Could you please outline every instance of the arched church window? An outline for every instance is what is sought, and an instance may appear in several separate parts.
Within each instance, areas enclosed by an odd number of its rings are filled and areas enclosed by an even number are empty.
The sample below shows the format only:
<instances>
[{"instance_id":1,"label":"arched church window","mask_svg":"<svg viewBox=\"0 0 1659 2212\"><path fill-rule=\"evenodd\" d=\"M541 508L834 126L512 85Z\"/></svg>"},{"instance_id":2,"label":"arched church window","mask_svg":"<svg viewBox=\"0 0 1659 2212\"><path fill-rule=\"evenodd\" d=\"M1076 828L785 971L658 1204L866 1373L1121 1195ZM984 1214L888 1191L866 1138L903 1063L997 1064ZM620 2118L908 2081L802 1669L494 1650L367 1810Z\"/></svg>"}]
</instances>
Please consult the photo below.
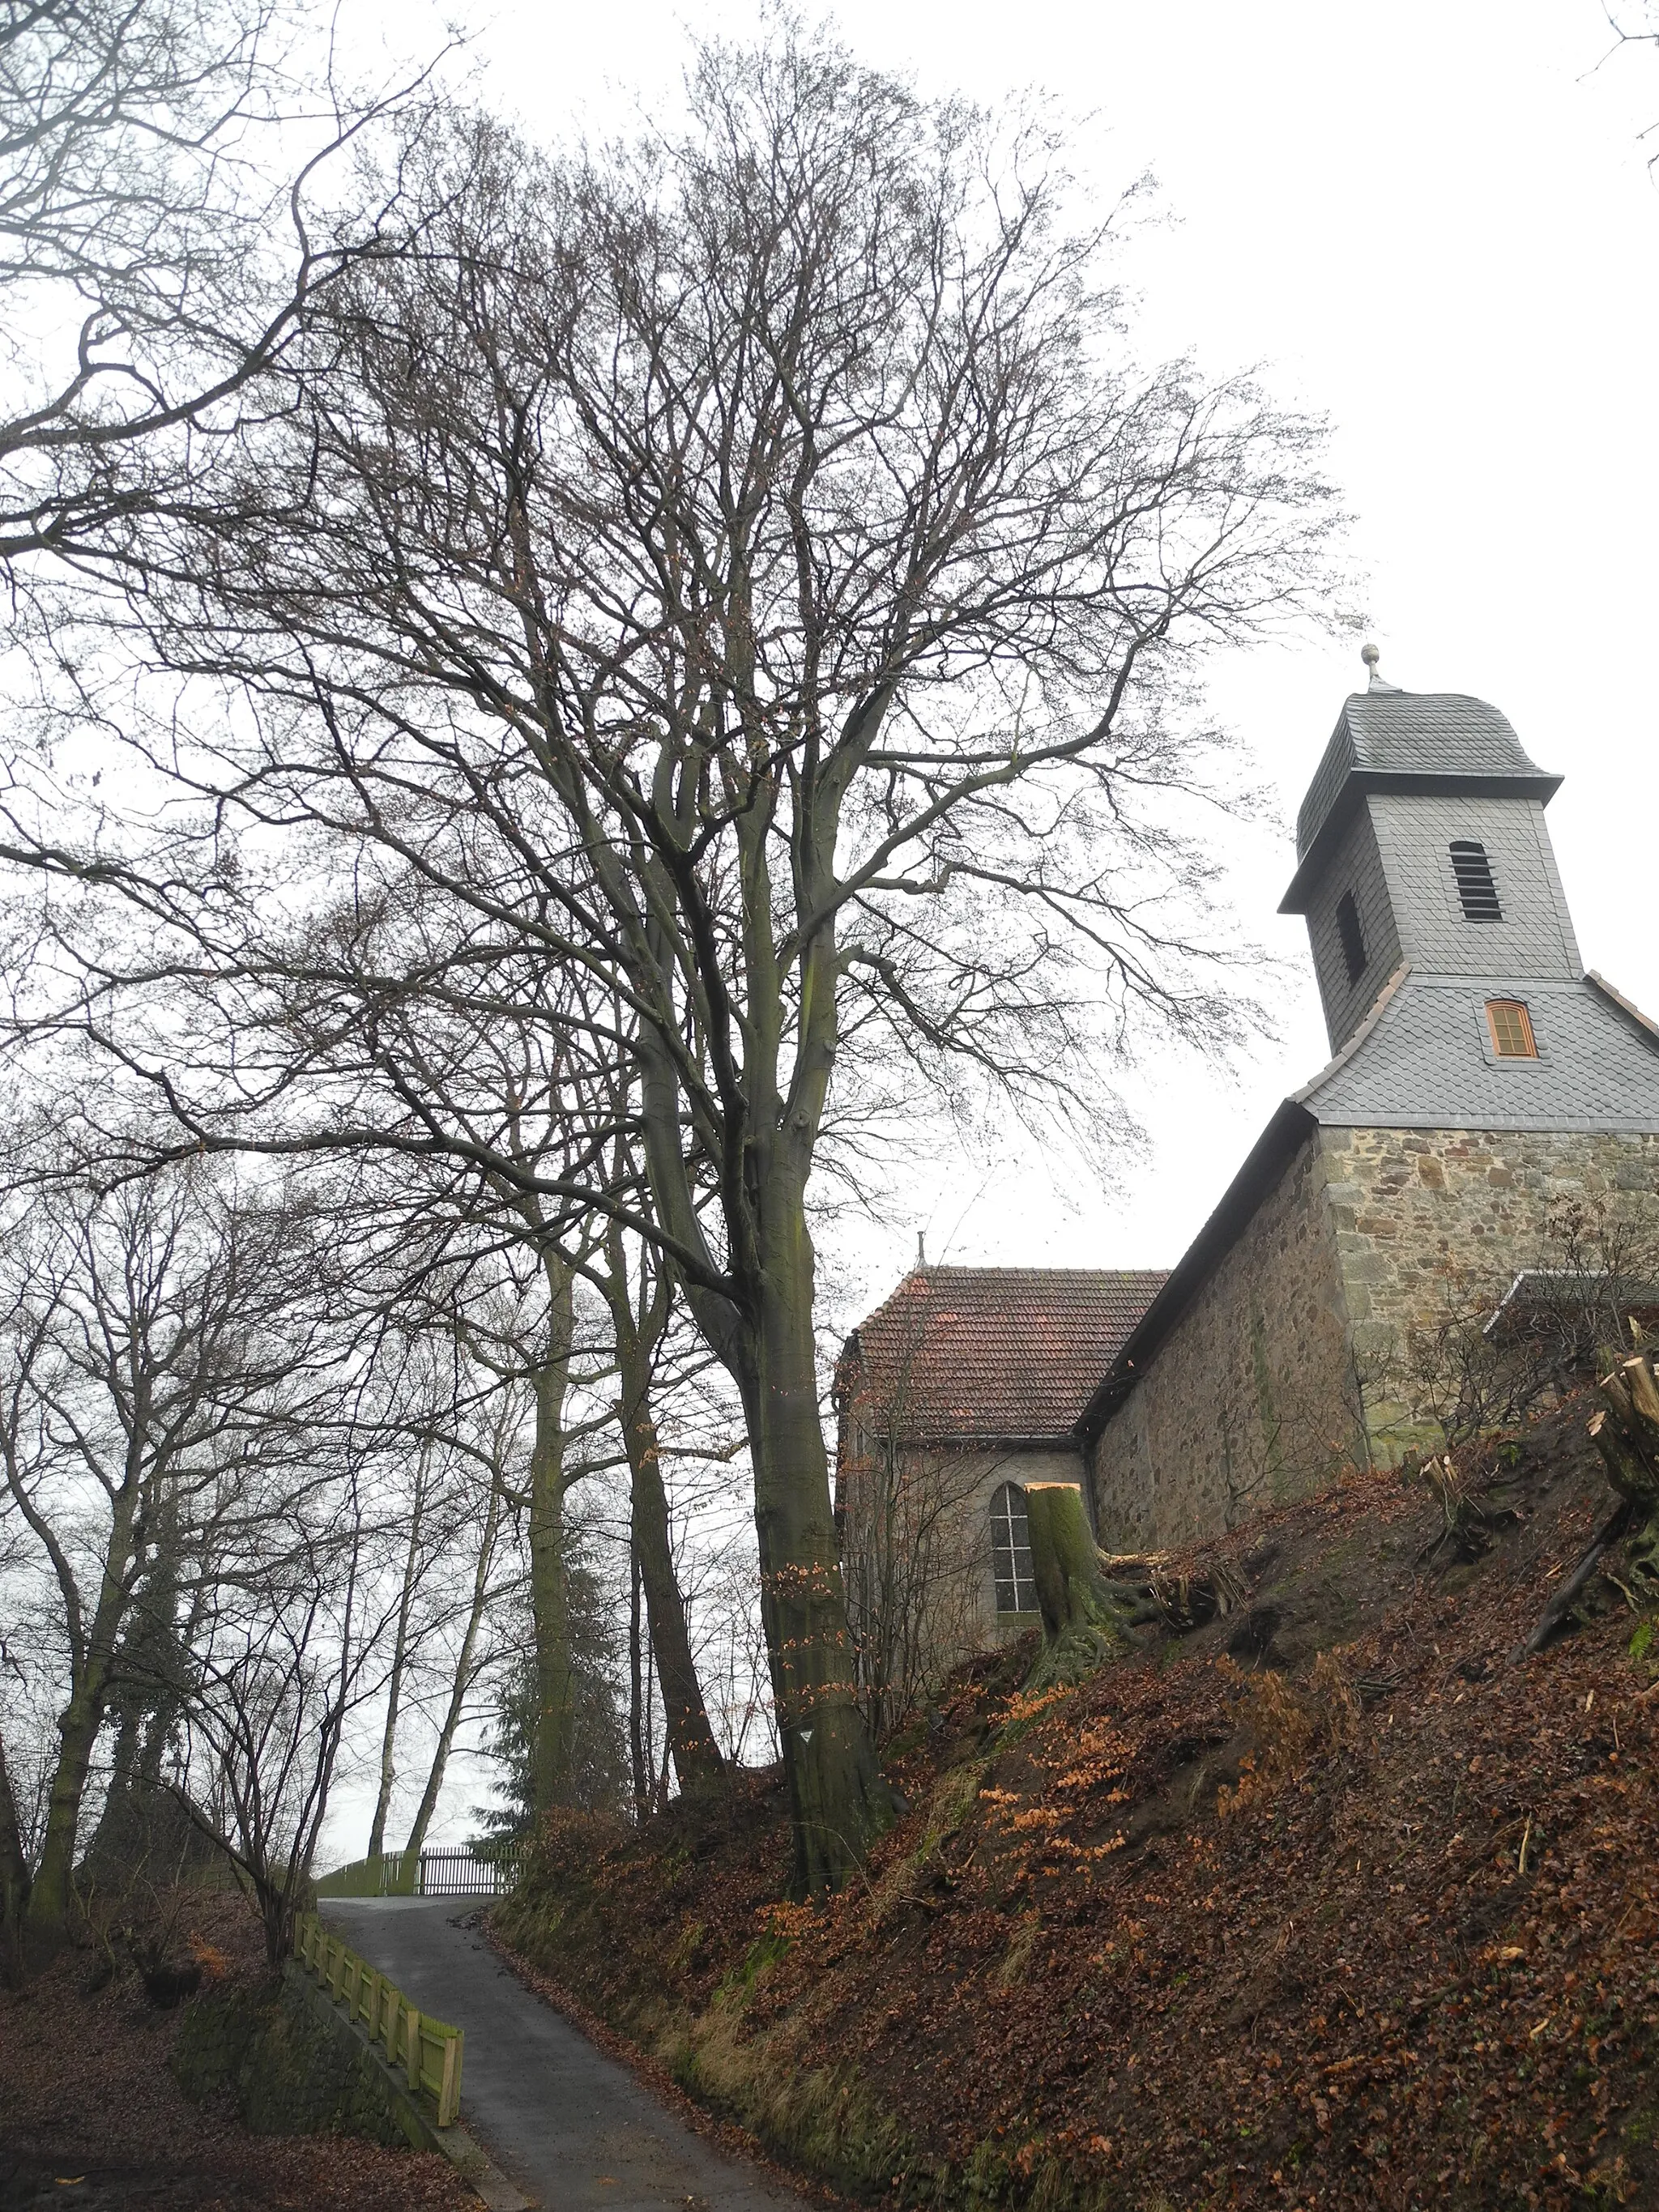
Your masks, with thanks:
<instances>
[{"instance_id":1,"label":"arched church window","mask_svg":"<svg viewBox=\"0 0 1659 2212\"><path fill-rule=\"evenodd\" d=\"M1488 923L1502 922L1503 914L1488 855L1483 845L1474 841L1453 841L1449 848L1452 867L1465 919L1472 922Z\"/></svg>"},{"instance_id":2,"label":"arched church window","mask_svg":"<svg viewBox=\"0 0 1659 2212\"><path fill-rule=\"evenodd\" d=\"M1032 1568L1025 1498L1023 1487L1005 1482L994 1493L991 1508L993 1560L996 1609L999 1614L1035 1613L1038 1608Z\"/></svg>"},{"instance_id":3,"label":"arched church window","mask_svg":"<svg viewBox=\"0 0 1659 2212\"><path fill-rule=\"evenodd\" d=\"M1350 983L1357 982L1364 971L1368 957L1359 916L1352 891L1344 891L1336 906L1336 921Z\"/></svg>"}]
</instances>

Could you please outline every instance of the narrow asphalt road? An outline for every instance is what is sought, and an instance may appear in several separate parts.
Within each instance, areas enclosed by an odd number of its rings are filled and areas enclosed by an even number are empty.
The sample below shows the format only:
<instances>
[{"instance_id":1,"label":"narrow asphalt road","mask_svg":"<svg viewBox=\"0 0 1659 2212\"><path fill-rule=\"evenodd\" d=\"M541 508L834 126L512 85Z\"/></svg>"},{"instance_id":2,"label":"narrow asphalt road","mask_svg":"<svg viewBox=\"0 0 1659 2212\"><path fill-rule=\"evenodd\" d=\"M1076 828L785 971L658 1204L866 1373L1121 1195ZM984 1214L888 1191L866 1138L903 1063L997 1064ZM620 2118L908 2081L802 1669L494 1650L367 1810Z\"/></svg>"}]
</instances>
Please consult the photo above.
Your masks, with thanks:
<instances>
[{"instance_id":1,"label":"narrow asphalt road","mask_svg":"<svg viewBox=\"0 0 1659 2212\"><path fill-rule=\"evenodd\" d=\"M461 2120L502 2171L544 2212L660 2212L669 2207L696 2212L805 2212L806 2198L708 2143L652 2096L628 2069L607 2057L514 1978L477 1932L458 1924L475 1906L468 1899L398 1899L326 1900L326 1918L362 1956L393 1978L413 2002L465 2032Z\"/></svg>"}]
</instances>

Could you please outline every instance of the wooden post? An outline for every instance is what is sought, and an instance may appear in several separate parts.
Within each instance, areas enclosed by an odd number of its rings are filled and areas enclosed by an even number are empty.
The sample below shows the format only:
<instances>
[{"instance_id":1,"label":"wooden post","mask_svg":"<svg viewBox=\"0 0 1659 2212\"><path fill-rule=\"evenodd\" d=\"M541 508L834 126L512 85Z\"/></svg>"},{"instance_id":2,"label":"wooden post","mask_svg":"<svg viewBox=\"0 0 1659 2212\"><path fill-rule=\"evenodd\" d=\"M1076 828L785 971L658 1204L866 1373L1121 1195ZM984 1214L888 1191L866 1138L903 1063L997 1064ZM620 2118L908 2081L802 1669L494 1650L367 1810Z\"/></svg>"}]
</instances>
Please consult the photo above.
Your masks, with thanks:
<instances>
[{"instance_id":1,"label":"wooden post","mask_svg":"<svg viewBox=\"0 0 1659 2212\"><path fill-rule=\"evenodd\" d=\"M462 2036L459 2032L445 2039L441 2081L439 2093L437 2124L441 2129L453 2124L458 2116L460 2094Z\"/></svg>"},{"instance_id":2,"label":"wooden post","mask_svg":"<svg viewBox=\"0 0 1659 2212\"><path fill-rule=\"evenodd\" d=\"M418 2094L420 2084L421 2055L421 2014L410 2004L407 2008L407 2041L405 2058L405 2069L409 2088Z\"/></svg>"}]
</instances>

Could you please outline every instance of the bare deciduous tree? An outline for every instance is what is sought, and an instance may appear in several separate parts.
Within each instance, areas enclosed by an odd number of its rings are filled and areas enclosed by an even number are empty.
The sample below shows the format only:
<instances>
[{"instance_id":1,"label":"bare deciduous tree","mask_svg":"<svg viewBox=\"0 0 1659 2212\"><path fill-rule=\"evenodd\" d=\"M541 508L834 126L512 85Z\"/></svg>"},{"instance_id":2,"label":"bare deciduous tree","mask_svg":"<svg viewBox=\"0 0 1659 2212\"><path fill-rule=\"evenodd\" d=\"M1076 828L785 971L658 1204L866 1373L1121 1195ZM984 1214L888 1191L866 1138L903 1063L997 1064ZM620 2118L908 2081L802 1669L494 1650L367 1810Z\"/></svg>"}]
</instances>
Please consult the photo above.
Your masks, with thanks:
<instances>
[{"instance_id":1,"label":"bare deciduous tree","mask_svg":"<svg viewBox=\"0 0 1659 2212\"><path fill-rule=\"evenodd\" d=\"M159 505L202 498L212 460L240 410L298 332L307 307L359 253L374 250L384 208L347 236L322 226L308 204L332 162L366 126L410 109L409 88L377 100L348 95L300 10L281 0L0 0L0 295L7 331L0 361L0 570L44 552L91 564L144 559L134 526Z\"/></svg>"},{"instance_id":2,"label":"bare deciduous tree","mask_svg":"<svg viewBox=\"0 0 1659 2212\"><path fill-rule=\"evenodd\" d=\"M66 1158L57 1178L13 1194L4 1244L5 1309L0 1349L0 1515L33 1551L56 1606L43 1602L36 1660L61 1680L58 1744L43 1839L27 1904L30 1929L50 1938L62 1932L70 1908L77 1837L93 1754L112 1692L146 1650L173 1647L171 1605L202 1586L202 1549L233 1523L274 1510L253 1498L252 1473L272 1462L293 1472L296 1442L326 1360L318 1304L306 1302L307 1225L304 1212L273 1199L241 1194L204 1163L105 1191ZM136 1633L135 1609L165 1601L170 1616L149 1636Z\"/></svg>"},{"instance_id":3,"label":"bare deciduous tree","mask_svg":"<svg viewBox=\"0 0 1659 2212\"><path fill-rule=\"evenodd\" d=\"M161 664L240 693L238 714L177 724L152 763L213 802L194 908L176 847L166 910L198 963L234 977L239 1028L296 959L226 839L305 820L349 868L375 854L448 901L481 973L576 971L594 986L565 1052L626 1054L635 1076L649 1206L616 1195L599 1158L531 1169L491 1139L488 1170L549 1206L610 1216L664 1254L744 1401L773 1694L793 1808L799 1887L839 1883L890 1812L854 1692L819 1412L806 1196L846 1033L859 1036L858 1080L878 1103L884 1069L969 1070L1010 1097L1079 1116L1111 1097L1103 1062L1134 1014L1224 1032L1234 1011L1200 981L1182 907L1202 872L1168 805L1200 775L1187 684L1199 648L1254 636L1323 593L1331 508L1313 425L1273 410L1250 385L1135 363L1102 270L1111 227L1070 232L1059 150L1038 125L1000 130L786 32L762 49L698 51L684 128L591 161L549 161L483 119L459 123L425 178L423 252L362 262L313 305L286 413L246 444L234 532L207 516L150 538L149 594L135 611ZM208 1144L258 1141L258 1102L239 1075L234 1127L201 1060L185 1081L169 1040L92 1019ZM358 994L340 1018L368 1035L379 1006Z\"/></svg>"},{"instance_id":4,"label":"bare deciduous tree","mask_svg":"<svg viewBox=\"0 0 1659 2212\"><path fill-rule=\"evenodd\" d=\"M260 1915L270 1965L276 1969L291 1949L294 1923L303 1905L345 1726L370 1689L374 1654L384 1622L366 1600L367 1567L385 1531L368 1511L349 1466L338 1485L316 1488L302 1502L285 1494L280 1519L260 1528L256 1540L216 1547L212 1577L193 1641L183 1707L185 1741L173 1786L189 1811L245 1881Z\"/></svg>"}]
</instances>

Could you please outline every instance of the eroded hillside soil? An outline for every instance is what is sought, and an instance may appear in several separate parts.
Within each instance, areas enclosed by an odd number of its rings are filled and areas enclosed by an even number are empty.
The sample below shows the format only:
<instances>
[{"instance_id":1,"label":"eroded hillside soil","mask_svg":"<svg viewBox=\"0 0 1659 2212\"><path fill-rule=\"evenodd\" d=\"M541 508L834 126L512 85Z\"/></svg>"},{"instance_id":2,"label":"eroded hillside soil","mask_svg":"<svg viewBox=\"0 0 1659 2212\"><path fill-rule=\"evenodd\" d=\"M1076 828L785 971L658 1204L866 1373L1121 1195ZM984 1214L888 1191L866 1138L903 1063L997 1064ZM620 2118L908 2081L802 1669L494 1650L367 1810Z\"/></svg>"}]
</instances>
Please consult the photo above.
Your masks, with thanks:
<instances>
[{"instance_id":1,"label":"eroded hillside soil","mask_svg":"<svg viewBox=\"0 0 1659 2212\"><path fill-rule=\"evenodd\" d=\"M1510 1659L1610 1504L1578 1403L1487 1452L1476 1472L1497 1526L1479 1558L1460 1558L1420 1480L1369 1474L1252 1526L1184 1564L1226 1556L1249 1592L1231 1617L1106 1668L1077 1690L1024 1701L1017 1689L1029 1649L971 1668L889 1760L912 1808L854 1891L817 1908L783 1902L787 1839L776 1776L750 1778L715 1804L680 1808L638 1833L567 1818L548 1832L530 1878L495 1917L501 1942L775 2151L856 2193L891 2203L1194 2212L1198 2207L1659 2206L1659 1641L1612 1583L1598 1585L1595 1617L1533 1660Z\"/></svg>"}]
</instances>

